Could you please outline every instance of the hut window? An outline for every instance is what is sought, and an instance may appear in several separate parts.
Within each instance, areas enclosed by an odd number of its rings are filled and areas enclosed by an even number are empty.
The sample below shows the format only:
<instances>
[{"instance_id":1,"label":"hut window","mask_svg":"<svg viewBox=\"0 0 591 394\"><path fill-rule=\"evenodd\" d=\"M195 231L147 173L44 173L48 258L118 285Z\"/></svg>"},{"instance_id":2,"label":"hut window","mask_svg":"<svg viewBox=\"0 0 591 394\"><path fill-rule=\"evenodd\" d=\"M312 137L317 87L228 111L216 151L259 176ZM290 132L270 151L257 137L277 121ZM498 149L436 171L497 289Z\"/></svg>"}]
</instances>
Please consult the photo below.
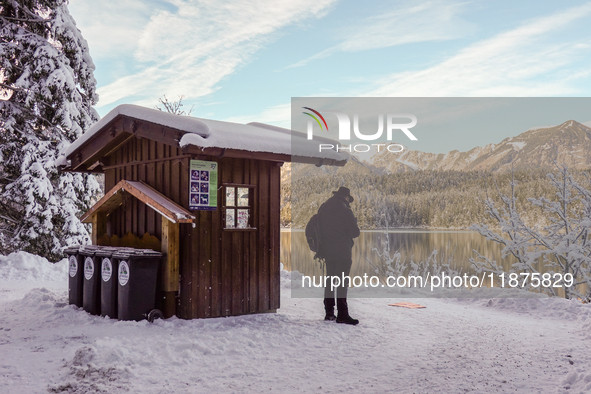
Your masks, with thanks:
<instances>
[{"instance_id":1,"label":"hut window","mask_svg":"<svg viewBox=\"0 0 591 394\"><path fill-rule=\"evenodd\" d=\"M227 229L244 229L253 228L252 219L252 204L254 192L254 187L247 185L225 185L224 212L224 227Z\"/></svg>"}]
</instances>

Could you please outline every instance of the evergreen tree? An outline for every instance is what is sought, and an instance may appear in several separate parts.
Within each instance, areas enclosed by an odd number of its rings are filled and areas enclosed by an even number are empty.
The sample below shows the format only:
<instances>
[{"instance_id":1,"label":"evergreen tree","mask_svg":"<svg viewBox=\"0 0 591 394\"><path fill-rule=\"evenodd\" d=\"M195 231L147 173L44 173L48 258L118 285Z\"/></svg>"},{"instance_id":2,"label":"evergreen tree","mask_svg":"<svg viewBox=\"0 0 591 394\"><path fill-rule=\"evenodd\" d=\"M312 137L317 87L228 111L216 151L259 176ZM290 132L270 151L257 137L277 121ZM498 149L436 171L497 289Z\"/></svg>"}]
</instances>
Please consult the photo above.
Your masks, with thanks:
<instances>
[{"instance_id":1,"label":"evergreen tree","mask_svg":"<svg viewBox=\"0 0 591 394\"><path fill-rule=\"evenodd\" d=\"M99 186L92 175L58 172L59 157L78 136L99 118L92 106L99 100L95 92L94 66L86 43L67 9L67 0L0 0L0 248L2 253L23 250L44 256L54 261L60 259L63 246L89 242L88 232L77 217L88 208Z\"/></svg>"}]
</instances>

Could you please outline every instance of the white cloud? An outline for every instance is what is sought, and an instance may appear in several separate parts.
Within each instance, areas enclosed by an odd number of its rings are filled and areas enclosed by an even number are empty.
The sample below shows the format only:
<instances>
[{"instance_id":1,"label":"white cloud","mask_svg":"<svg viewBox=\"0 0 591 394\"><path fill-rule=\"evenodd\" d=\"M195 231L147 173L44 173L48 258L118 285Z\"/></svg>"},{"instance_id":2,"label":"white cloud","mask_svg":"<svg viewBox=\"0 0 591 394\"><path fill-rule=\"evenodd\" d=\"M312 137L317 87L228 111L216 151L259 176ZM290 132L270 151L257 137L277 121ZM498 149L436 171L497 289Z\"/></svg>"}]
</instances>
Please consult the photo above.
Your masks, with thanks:
<instances>
[{"instance_id":1,"label":"white cloud","mask_svg":"<svg viewBox=\"0 0 591 394\"><path fill-rule=\"evenodd\" d=\"M133 53L136 47L152 11L156 5L156 1L132 0L104 1L70 0L68 8L77 23L78 28L82 31L84 38L88 41L92 56L98 58L116 58Z\"/></svg>"},{"instance_id":2,"label":"white cloud","mask_svg":"<svg viewBox=\"0 0 591 394\"><path fill-rule=\"evenodd\" d=\"M283 27L310 17L321 17L334 0L288 0L274 3L270 8L267 1L261 0L247 2L223 1L170 0L175 9L157 11L150 18L137 41L137 45L132 53L140 70L134 74L126 76L98 89L100 98L99 106L104 106L130 96L151 96L155 99L163 94L170 96L184 95L188 99L204 96L215 91L220 80L233 73L242 65L248 62L256 51L272 39L272 35Z\"/></svg>"},{"instance_id":3,"label":"white cloud","mask_svg":"<svg viewBox=\"0 0 591 394\"><path fill-rule=\"evenodd\" d=\"M281 104L279 105L273 106L266 109L261 113L254 115L237 116L224 119L229 122L242 123L244 124L252 122L257 122L271 124L276 126L291 129L291 104Z\"/></svg>"},{"instance_id":4,"label":"white cloud","mask_svg":"<svg viewBox=\"0 0 591 394\"><path fill-rule=\"evenodd\" d=\"M540 96L577 94L577 88L572 82L573 75L580 77L588 75L588 67L581 69L567 69L579 58L589 52L589 37L583 37L574 42L552 42L554 33L562 29L567 29L570 24L582 18L588 18L591 13L591 3L572 8L550 16L536 19L520 27L474 44L462 50L454 56L435 66L422 70L394 74L377 83L380 87L364 95L371 96L478 96Z\"/></svg>"},{"instance_id":5,"label":"white cloud","mask_svg":"<svg viewBox=\"0 0 591 394\"><path fill-rule=\"evenodd\" d=\"M428 41L440 41L458 38L463 36L472 29L471 25L459 17L464 7L464 3L450 3L446 1L427 1L422 3L410 2L406 7L400 6L395 11L391 11L365 19L354 26L347 26L348 32L340 43L322 51L308 58L287 67L288 68L305 66L314 60L327 57L338 52L357 52L367 50Z\"/></svg>"}]
</instances>

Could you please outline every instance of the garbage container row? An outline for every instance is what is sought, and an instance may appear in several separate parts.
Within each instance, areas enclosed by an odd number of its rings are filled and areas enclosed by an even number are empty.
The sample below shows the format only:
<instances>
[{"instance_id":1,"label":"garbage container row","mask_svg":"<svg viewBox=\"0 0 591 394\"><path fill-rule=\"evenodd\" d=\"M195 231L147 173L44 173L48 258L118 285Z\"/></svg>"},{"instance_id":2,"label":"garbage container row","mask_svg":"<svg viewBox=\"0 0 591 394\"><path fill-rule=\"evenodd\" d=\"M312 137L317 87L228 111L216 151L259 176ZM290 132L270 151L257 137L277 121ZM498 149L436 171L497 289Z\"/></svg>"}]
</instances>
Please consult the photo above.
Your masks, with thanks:
<instances>
[{"instance_id":1,"label":"garbage container row","mask_svg":"<svg viewBox=\"0 0 591 394\"><path fill-rule=\"evenodd\" d=\"M162 254L153 250L89 245L68 247L64 251L68 259L69 287L69 303L82 308L92 314L104 316L115 317L121 320L140 320L147 319L151 321L155 318L162 317L162 313L155 308L158 270Z\"/></svg>"}]
</instances>

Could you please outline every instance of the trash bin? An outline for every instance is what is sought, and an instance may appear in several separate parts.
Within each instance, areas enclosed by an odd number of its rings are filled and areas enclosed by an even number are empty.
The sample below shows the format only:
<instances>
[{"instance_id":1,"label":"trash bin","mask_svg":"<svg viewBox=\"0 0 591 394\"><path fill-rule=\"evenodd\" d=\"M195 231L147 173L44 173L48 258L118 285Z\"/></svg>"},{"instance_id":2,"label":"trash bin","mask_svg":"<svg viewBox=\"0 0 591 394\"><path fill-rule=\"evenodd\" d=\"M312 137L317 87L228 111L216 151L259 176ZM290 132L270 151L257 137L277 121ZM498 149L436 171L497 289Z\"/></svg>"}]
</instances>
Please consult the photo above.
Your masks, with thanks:
<instances>
[{"instance_id":1,"label":"trash bin","mask_svg":"<svg viewBox=\"0 0 591 394\"><path fill-rule=\"evenodd\" d=\"M83 256L78 254L80 246L72 246L65 249L64 252L68 259L68 272L69 278L68 282L69 300L69 304L73 304L79 307L83 307L83 274L82 269L84 260Z\"/></svg>"},{"instance_id":2,"label":"trash bin","mask_svg":"<svg viewBox=\"0 0 591 394\"><path fill-rule=\"evenodd\" d=\"M101 316L108 316L112 318L117 318L117 293L118 289L117 282L118 259L111 257L120 248L104 246L95 252L96 260L100 260L100 306Z\"/></svg>"},{"instance_id":3,"label":"trash bin","mask_svg":"<svg viewBox=\"0 0 591 394\"><path fill-rule=\"evenodd\" d=\"M85 245L80 248L79 253L83 258L84 263L83 264L83 309L89 313L96 315L100 314L100 262L95 255L98 250L100 250L100 247L91 245Z\"/></svg>"},{"instance_id":4,"label":"trash bin","mask_svg":"<svg viewBox=\"0 0 591 394\"><path fill-rule=\"evenodd\" d=\"M160 263L162 258L162 254L151 250L128 249L118 251L113 254L113 258L119 259L118 272L118 320L132 320L139 321L147 318L150 321L162 317L162 312L155 308L157 282Z\"/></svg>"}]
</instances>

